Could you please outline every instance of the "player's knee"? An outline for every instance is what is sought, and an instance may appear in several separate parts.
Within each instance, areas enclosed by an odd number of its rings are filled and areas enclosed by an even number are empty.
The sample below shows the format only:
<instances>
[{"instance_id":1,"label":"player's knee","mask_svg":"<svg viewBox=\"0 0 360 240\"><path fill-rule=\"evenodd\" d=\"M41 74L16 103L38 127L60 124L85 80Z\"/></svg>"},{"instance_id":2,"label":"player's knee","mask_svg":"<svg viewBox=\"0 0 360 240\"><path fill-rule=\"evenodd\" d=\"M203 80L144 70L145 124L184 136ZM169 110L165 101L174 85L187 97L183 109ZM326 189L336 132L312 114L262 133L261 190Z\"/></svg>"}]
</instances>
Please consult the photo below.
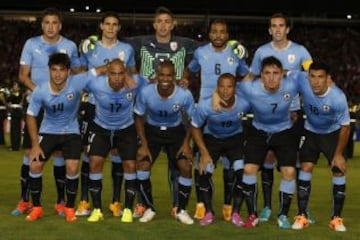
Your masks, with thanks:
<instances>
[{"instance_id":1,"label":"player's knee","mask_svg":"<svg viewBox=\"0 0 360 240\"><path fill-rule=\"evenodd\" d=\"M151 167L151 162L149 158L147 157L145 158L144 158L140 161L137 162L136 166L137 170L144 171L149 171Z\"/></svg>"},{"instance_id":2,"label":"player's knee","mask_svg":"<svg viewBox=\"0 0 360 240\"><path fill-rule=\"evenodd\" d=\"M181 177L182 176L191 177L192 166L192 162L191 161L188 157L183 154L181 154L177 157L176 162L177 168L179 169Z\"/></svg>"},{"instance_id":3,"label":"player's knee","mask_svg":"<svg viewBox=\"0 0 360 240\"><path fill-rule=\"evenodd\" d=\"M282 180L283 179L287 181L290 181L296 178L295 177L296 172L294 167L284 166L282 167L280 167L281 172L282 176Z\"/></svg>"},{"instance_id":4,"label":"player's knee","mask_svg":"<svg viewBox=\"0 0 360 240\"><path fill-rule=\"evenodd\" d=\"M339 177L344 175L340 168L336 167L338 166L333 166L331 169L331 170L333 174L333 176L335 176Z\"/></svg>"},{"instance_id":5,"label":"player's knee","mask_svg":"<svg viewBox=\"0 0 360 240\"><path fill-rule=\"evenodd\" d=\"M124 172L129 173L137 172L136 171L136 164L134 160L126 160L121 164L123 164L123 168Z\"/></svg>"},{"instance_id":6,"label":"player's knee","mask_svg":"<svg viewBox=\"0 0 360 240\"><path fill-rule=\"evenodd\" d=\"M192 167L190 161L183 161L183 163L179 165L180 175L184 177L191 178L192 174Z\"/></svg>"}]
</instances>

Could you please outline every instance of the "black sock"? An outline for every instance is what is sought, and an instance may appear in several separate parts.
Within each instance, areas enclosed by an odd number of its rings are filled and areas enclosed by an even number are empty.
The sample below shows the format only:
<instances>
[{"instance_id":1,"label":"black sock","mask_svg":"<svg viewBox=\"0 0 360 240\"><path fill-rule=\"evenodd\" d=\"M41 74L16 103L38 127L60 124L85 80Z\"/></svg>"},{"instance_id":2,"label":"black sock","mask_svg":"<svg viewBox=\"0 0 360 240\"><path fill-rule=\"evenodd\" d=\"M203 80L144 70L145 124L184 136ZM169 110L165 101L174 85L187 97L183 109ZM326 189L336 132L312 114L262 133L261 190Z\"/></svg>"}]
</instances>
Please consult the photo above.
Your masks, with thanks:
<instances>
[{"instance_id":1,"label":"black sock","mask_svg":"<svg viewBox=\"0 0 360 240\"><path fill-rule=\"evenodd\" d=\"M139 180L137 180L136 183L136 196L137 204L144 205L144 201L141 193L139 189L140 189Z\"/></svg>"},{"instance_id":2,"label":"black sock","mask_svg":"<svg viewBox=\"0 0 360 240\"><path fill-rule=\"evenodd\" d=\"M30 201L29 197L30 193L29 184L29 165L22 164L21 169L21 176L20 180L21 186L21 198L24 202L28 202Z\"/></svg>"},{"instance_id":3,"label":"black sock","mask_svg":"<svg viewBox=\"0 0 360 240\"><path fill-rule=\"evenodd\" d=\"M214 212L212 204L212 184L211 180L212 174L208 173L204 174L199 176L199 187L201 194L202 192L202 197L206 210L206 212L210 212L214 213Z\"/></svg>"},{"instance_id":4,"label":"black sock","mask_svg":"<svg viewBox=\"0 0 360 240\"><path fill-rule=\"evenodd\" d=\"M298 180L297 190L298 208L298 215L303 215L307 216L306 213L307 206L308 204L309 198L311 191L311 183L310 181Z\"/></svg>"},{"instance_id":5,"label":"black sock","mask_svg":"<svg viewBox=\"0 0 360 240\"><path fill-rule=\"evenodd\" d=\"M202 194L200 190L199 183L199 179L200 175L199 170L195 168L194 171L194 175L195 189L197 202L203 202Z\"/></svg>"},{"instance_id":6,"label":"black sock","mask_svg":"<svg viewBox=\"0 0 360 240\"><path fill-rule=\"evenodd\" d=\"M139 191L141 192L143 200L144 200L144 205L153 209L154 210L155 210L154 203L153 205L152 189L152 185L150 179L147 179L143 180L138 180L139 184Z\"/></svg>"},{"instance_id":7,"label":"black sock","mask_svg":"<svg viewBox=\"0 0 360 240\"><path fill-rule=\"evenodd\" d=\"M137 190L137 183L136 179L130 180L126 180L125 178L125 208L127 208L132 209L134 200Z\"/></svg>"},{"instance_id":8,"label":"black sock","mask_svg":"<svg viewBox=\"0 0 360 240\"><path fill-rule=\"evenodd\" d=\"M112 202L116 202L114 201L120 202L120 196L123 179L123 168L122 163L118 163L112 162L112 179L113 197Z\"/></svg>"},{"instance_id":9,"label":"black sock","mask_svg":"<svg viewBox=\"0 0 360 240\"><path fill-rule=\"evenodd\" d=\"M341 215L345 199L346 184L339 185L333 184L333 217L341 217Z\"/></svg>"},{"instance_id":10,"label":"black sock","mask_svg":"<svg viewBox=\"0 0 360 240\"><path fill-rule=\"evenodd\" d=\"M249 184L243 183L243 195L245 199L247 206L249 215L255 214L256 216L257 214L257 209L256 211L257 201L257 184Z\"/></svg>"},{"instance_id":11,"label":"black sock","mask_svg":"<svg viewBox=\"0 0 360 240\"><path fill-rule=\"evenodd\" d=\"M90 192L93 203L93 207L95 208L102 209L102 202L101 198L102 190L102 179L96 180L89 179L89 192Z\"/></svg>"},{"instance_id":12,"label":"black sock","mask_svg":"<svg viewBox=\"0 0 360 240\"><path fill-rule=\"evenodd\" d=\"M53 168L53 172L55 180L57 192L57 203L61 203L65 201L65 173L66 171L65 166L54 166Z\"/></svg>"},{"instance_id":13,"label":"black sock","mask_svg":"<svg viewBox=\"0 0 360 240\"><path fill-rule=\"evenodd\" d=\"M41 206L41 202L42 186L42 176L36 177L31 177L30 175L29 179L30 191L33 203L33 206Z\"/></svg>"},{"instance_id":14,"label":"black sock","mask_svg":"<svg viewBox=\"0 0 360 240\"><path fill-rule=\"evenodd\" d=\"M66 194L67 198L66 207L69 208L74 208L76 197L77 192L78 188L79 179L77 175L76 178L67 178L66 181Z\"/></svg>"},{"instance_id":15,"label":"black sock","mask_svg":"<svg viewBox=\"0 0 360 240\"><path fill-rule=\"evenodd\" d=\"M223 169L223 173L224 191L224 204L229 205L231 205L232 195L234 180L234 173L233 169Z\"/></svg>"},{"instance_id":16,"label":"black sock","mask_svg":"<svg viewBox=\"0 0 360 240\"><path fill-rule=\"evenodd\" d=\"M178 199L179 185L178 180L179 176L179 172L177 169L169 167L168 170L168 174L169 184L170 190L172 194L172 203L173 207L178 206Z\"/></svg>"},{"instance_id":17,"label":"black sock","mask_svg":"<svg viewBox=\"0 0 360 240\"><path fill-rule=\"evenodd\" d=\"M89 201L88 197L89 185L89 163L84 161L82 162L81 171L81 195L80 199L87 202Z\"/></svg>"},{"instance_id":18,"label":"black sock","mask_svg":"<svg viewBox=\"0 0 360 240\"><path fill-rule=\"evenodd\" d=\"M280 203L280 207L279 216L282 215L288 216L288 214L290 207L293 195L292 193L287 193L280 191L279 194Z\"/></svg>"},{"instance_id":19,"label":"black sock","mask_svg":"<svg viewBox=\"0 0 360 240\"><path fill-rule=\"evenodd\" d=\"M261 172L262 186L264 202L264 207L269 207L271 210L272 208L272 192L274 177L274 169L272 169L262 168Z\"/></svg>"},{"instance_id":20,"label":"black sock","mask_svg":"<svg viewBox=\"0 0 360 240\"><path fill-rule=\"evenodd\" d=\"M243 169L242 169L235 171L235 183L233 189L233 212L235 213L239 213L241 208L242 203L244 198L243 195L243 182L242 184Z\"/></svg>"},{"instance_id":21,"label":"black sock","mask_svg":"<svg viewBox=\"0 0 360 240\"><path fill-rule=\"evenodd\" d=\"M186 186L180 183L179 184L179 192L178 200L179 198L178 209L178 213L181 210L185 210L188 204L189 199L191 190L191 186Z\"/></svg>"}]
</instances>

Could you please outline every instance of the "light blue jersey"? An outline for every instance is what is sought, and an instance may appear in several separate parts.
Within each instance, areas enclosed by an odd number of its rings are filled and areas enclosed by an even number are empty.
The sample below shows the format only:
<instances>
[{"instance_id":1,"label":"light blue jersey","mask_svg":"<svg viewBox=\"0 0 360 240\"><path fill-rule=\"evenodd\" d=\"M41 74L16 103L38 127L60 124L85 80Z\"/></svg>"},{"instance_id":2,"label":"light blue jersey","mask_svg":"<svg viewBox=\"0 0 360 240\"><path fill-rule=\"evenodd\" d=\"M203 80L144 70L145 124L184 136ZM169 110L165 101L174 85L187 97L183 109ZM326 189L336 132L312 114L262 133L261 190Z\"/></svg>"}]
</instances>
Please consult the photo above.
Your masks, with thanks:
<instances>
[{"instance_id":1,"label":"light blue jersey","mask_svg":"<svg viewBox=\"0 0 360 240\"><path fill-rule=\"evenodd\" d=\"M192 72L197 72L201 70L201 78L200 97L199 101L206 99L211 98L213 91L216 89L218 77L222 74L226 73L230 73L236 76L245 76L248 72L248 67L245 61L238 58L232 51L231 47L227 46L223 51L219 52L215 51L211 43L210 43L196 49L193 58L189 64L188 69Z\"/></svg>"},{"instance_id":2,"label":"light blue jersey","mask_svg":"<svg viewBox=\"0 0 360 240\"><path fill-rule=\"evenodd\" d=\"M273 56L280 60L283 66L283 69L290 70L302 70L303 65L310 61L312 63L312 58L310 54L304 46L294 42L290 41L289 46L283 50L279 50L274 47L272 42L267 43L261 46L257 49L255 53L250 67L250 71L255 74L259 75L261 71L261 63L264 58L271 56Z\"/></svg>"},{"instance_id":3,"label":"light blue jersey","mask_svg":"<svg viewBox=\"0 0 360 240\"><path fill-rule=\"evenodd\" d=\"M50 44L43 40L43 36L37 36L27 40L23 48L20 59L20 65L25 65L30 66L31 70L31 74L30 78L35 85L39 85L49 80L49 69L48 64L49 56L54 53L58 52L65 53L70 57L71 61L71 67L73 68L81 66L80 61L78 57L78 51L75 43L67 38L61 36L59 40L56 44Z\"/></svg>"},{"instance_id":4,"label":"light blue jersey","mask_svg":"<svg viewBox=\"0 0 360 240\"><path fill-rule=\"evenodd\" d=\"M123 61L126 68L136 67L135 66L134 51L131 45L123 42L117 41L117 43L110 47L104 47L101 41L97 41L96 44L95 49L89 51L85 54L80 57L82 65L87 66L89 70L92 68L101 66L106 64L117 58Z\"/></svg>"},{"instance_id":5,"label":"light blue jersey","mask_svg":"<svg viewBox=\"0 0 360 240\"><path fill-rule=\"evenodd\" d=\"M305 129L315 133L321 134L325 134L333 132L341 128L341 126L350 124L350 118L348 106L346 97L342 90L334 85L330 86L328 90L324 95L320 96L315 95L312 90L309 82L307 73L301 73L301 81L299 85L300 89L300 94L302 95L304 110L306 115L305 124Z\"/></svg>"},{"instance_id":6,"label":"light blue jersey","mask_svg":"<svg viewBox=\"0 0 360 240\"><path fill-rule=\"evenodd\" d=\"M130 44L118 41L117 43L110 47L106 47L100 42L102 41L98 41L94 44L96 44L95 49L87 52L87 53L80 56L80 60L83 65L88 67L88 69L104 65L117 58L123 61L126 68L136 67L135 66L134 51ZM88 103L95 104L94 94L90 93L88 97Z\"/></svg>"},{"instance_id":7,"label":"light blue jersey","mask_svg":"<svg viewBox=\"0 0 360 240\"><path fill-rule=\"evenodd\" d=\"M165 99L160 96L157 89L157 84L150 84L142 89L136 100L134 112L138 115L146 115L146 122L151 125L164 128L169 127L175 127L181 124L182 122L183 113L187 114L188 117L192 116L194 105L194 100L190 91L186 89L176 86L172 95Z\"/></svg>"},{"instance_id":8,"label":"light blue jersey","mask_svg":"<svg viewBox=\"0 0 360 240\"><path fill-rule=\"evenodd\" d=\"M40 109L44 108L44 117L39 130L39 133L54 134L79 134L79 125L77 117L82 91L89 82L95 76L93 72L87 72L85 73L79 74L68 77L65 88L61 92L54 94L51 89L49 82L45 82L36 87L30 99L30 102L27 110L27 114L36 117L39 113Z\"/></svg>"},{"instance_id":9,"label":"light blue jersey","mask_svg":"<svg viewBox=\"0 0 360 240\"><path fill-rule=\"evenodd\" d=\"M282 63L283 69L288 70L302 70L303 66L308 66L312 62L312 58L309 52L304 46L289 40L289 45L284 49L280 50L275 48L272 42L267 43L261 46L257 49L255 53L250 67L250 71L255 74L260 74L261 70L261 63L263 59L267 57L272 56L276 57ZM295 111L300 109L300 101L298 95L294 100L291 107L290 111Z\"/></svg>"},{"instance_id":10,"label":"light blue jersey","mask_svg":"<svg viewBox=\"0 0 360 240\"><path fill-rule=\"evenodd\" d=\"M93 79L87 87L87 90L94 95L95 101L95 115L94 122L101 127L108 130L115 130L124 129L135 123L134 122L133 115L133 108L135 97L139 90L142 86L141 78L134 78L137 83L136 89L123 88L118 91L114 91L109 85L107 76L101 75L97 79Z\"/></svg>"},{"instance_id":11,"label":"light blue jersey","mask_svg":"<svg viewBox=\"0 0 360 240\"><path fill-rule=\"evenodd\" d=\"M203 133L212 135L217 138L225 138L230 137L239 133L243 132L242 117L250 110L250 106L247 100L236 97L236 100L232 108L219 112L213 110L211 101L213 99L208 99L200 102L196 108L192 116L192 120L191 125L197 128L201 128L205 124Z\"/></svg>"},{"instance_id":12,"label":"light blue jersey","mask_svg":"<svg viewBox=\"0 0 360 240\"><path fill-rule=\"evenodd\" d=\"M240 89L246 98L250 103L254 117L252 123L255 128L270 133L276 133L291 128L293 124L290 117L290 112L291 102L298 93L298 81L297 74L290 73L281 80L280 87L276 93L270 93L263 88L262 80L256 79L252 81L241 82Z\"/></svg>"}]
</instances>

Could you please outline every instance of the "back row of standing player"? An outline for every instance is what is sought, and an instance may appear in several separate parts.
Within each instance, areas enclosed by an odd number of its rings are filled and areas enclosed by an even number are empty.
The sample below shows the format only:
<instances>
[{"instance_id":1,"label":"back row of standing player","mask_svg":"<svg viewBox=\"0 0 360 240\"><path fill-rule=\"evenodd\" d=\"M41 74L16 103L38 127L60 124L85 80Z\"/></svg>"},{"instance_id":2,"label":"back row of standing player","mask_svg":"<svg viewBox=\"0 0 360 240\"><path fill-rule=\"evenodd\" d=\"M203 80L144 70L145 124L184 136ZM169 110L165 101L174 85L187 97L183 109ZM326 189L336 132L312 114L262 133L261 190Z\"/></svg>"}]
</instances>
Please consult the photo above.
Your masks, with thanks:
<instances>
[{"instance_id":1,"label":"back row of standing player","mask_svg":"<svg viewBox=\"0 0 360 240\"><path fill-rule=\"evenodd\" d=\"M193 40L171 36L171 31L174 26L172 14L166 8L160 8L155 17L154 26L156 32L155 36L145 36L129 39L130 43L134 43L135 50L139 50L140 60L140 72L143 77L147 77L149 80L153 78L157 65L168 58L175 65L174 72L177 79L181 79L187 54L191 54L197 45ZM211 92L215 89L218 77L224 73L231 73L238 76L243 76L247 74L248 70L244 61L238 58L226 44L228 37L228 30L225 22L221 21L214 21L211 25L209 36L211 43L199 48L195 53L193 61L189 64L189 71L197 71L201 69L201 97L205 97L206 88ZM293 69L292 65L287 67L286 63L295 64L298 68L302 64L311 61L310 53L309 55L304 47L288 40L286 36L289 30L286 20L282 15L274 15L270 21L269 31L273 38L273 41L258 50L255 54L251 70L254 73L261 73L256 71L256 61L259 55L260 63L266 56L275 55L281 59L283 66L279 65L275 62L268 64L280 68ZM114 58L119 58L124 61L126 67L133 73L135 65L132 64L132 54L130 49L127 53L128 46L118 41L116 37L120 27L120 23L117 15L110 15L103 18L100 25L102 32L102 37L93 52L89 52L87 59L99 59L99 49L103 48L105 52L113 47L122 44L126 48L119 51L107 51L115 56L109 55L104 57L103 60L92 66L98 66ZM285 161L285 166L280 165L283 161L278 159L283 175L283 179L280 187L281 199L284 201L281 203L283 207L279 215L279 227L288 228L287 223L283 221L282 216L286 217L291 197L295 190L295 184L293 180L293 167L291 163ZM254 183L254 175L258 169L250 164L261 165L262 159L266 156L260 156L263 151L256 150L257 156L253 156L253 162L248 162L245 166L245 175L242 181L243 188L248 188L246 191L252 200L255 192L253 188L256 184L256 177ZM179 170L174 163L176 160L171 157L171 151L167 149L169 161L170 177L172 184L183 189L188 189L189 185L189 176L188 171L179 172ZM128 167L124 160L125 176L125 189L127 185L135 186L129 183L134 179L136 174L139 181L145 180L143 189L149 189L149 168L146 167L134 175L134 165ZM191 223L191 218L183 211L186 205L187 200L179 197L177 188L175 186L173 194L173 205L178 208L175 213L179 220L186 223ZM274 148L270 143L273 138L273 134L282 128L273 129L261 128L262 121L267 121L265 116L265 119L256 119L259 121L254 121L255 130L260 130L259 134L253 134L258 137L263 135L262 130L269 138L265 145L261 145L260 149L270 149ZM44 41L46 44L46 32L44 28L44 20L43 25L44 34L41 36L42 45L37 48L33 48L34 54L43 51L48 55L53 52L60 52L65 51L67 53L66 49L57 48L56 45L61 37L58 35L55 41L44 48ZM103 160L107 153L103 153L104 149L101 149L101 153L97 152L96 156L102 156L102 158L93 161L95 166L93 168L90 160L90 179L99 181L102 177L101 173ZM155 209L151 207L152 203L150 194L143 193L145 200L148 209L140 220L145 222L151 220L155 215ZM248 220L243 226L255 226L258 220L255 205L249 201L250 207L250 212ZM213 222L214 219L213 212L209 204L205 204L206 208L206 215L200 223L206 225ZM344 177L340 176L341 180L337 180L334 186L341 185L340 189L335 197L340 196L344 189L345 183ZM237 225L243 225L236 215L237 208L234 208L230 214L233 223ZM24 84L32 90L36 84L31 80L38 78L36 73L34 77L23 80ZM65 212L71 212L74 208L74 203L69 201L72 197L68 195L68 200L66 207L64 208ZM32 65L30 60L29 64L22 58L22 67L20 73L24 68L30 70ZM288 125L287 117L275 120L276 124L282 121L287 122L285 129L291 128L292 124ZM344 172L342 164L334 163L341 170L336 172L335 176L340 175ZM151 153L149 158L151 162L157 155L156 151L150 148ZM333 217L338 223L341 219L340 212L335 212ZM302 175L306 175L305 182L309 182L311 174L304 170ZM96 214L96 216L90 216L89 221L92 219L98 220L102 218L102 214ZM30 171L31 175L30 178L41 178L39 171L35 174ZM122 218L124 222L132 220L127 212ZM278 103L271 103L272 109L277 111ZM143 144L147 140L141 137L141 130L137 131ZM75 219L72 213L68 213L67 220ZM284 100L292 99L292 95L283 95ZM69 179L77 178L70 174L65 184L71 182ZM54 29L50 27L47 31L48 34L54 33ZM125 205L125 209L131 209L129 201ZM107 134L114 134L110 129L105 129ZM163 133L160 127L165 127L168 132L167 126L158 126L160 129L159 135ZM180 169L188 169L186 162ZM269 75L275 75L279 72L270 71ZM23 197L23 201L19 203L29 202L27 196L27 199ZM58 24L58 33L61 28L61 20ZM98 191L98 189L91 188L91 193ZM256 146L256 144L252 145L248 144L246 148ZM287 160L292 159L290 156L284 156ZM35 64L31 73L35 72L36 67ZM172 73L162 73L169 77ZM119 106L114 103L114 111ZM169 114L160 110L160 114ZM186 158L178 158L182 160L176 163L182 162ZM340 228L345 229L341 221ZM232 194L230 189L226 194ZM306 214L300 212L304 216L306 221ZM222 153L228 157L229 153ZM22 174L26 175L26 171L22 171ZM76 65L76 60L71 63ZM280 56L284 53L284 59ZM247 158L251 159L251 153ZM211 167L209 167L209 173L211 173ZM22 213L23 209L17 209ZM254 106L251 105L255 114ZM276 92L279 86L275 87ZM126 192L133 192L128 189ZM108 72L109 79L111 73ZM159 119L154 121L159 123ZM203 183L208 181L203 179ZM157 135L154 132L152 136ZM180 152L186 153L186 150ZM207 195L202 193L198 195ZM30 220L33 218L29 215ZM271 124L271 128L275 127ZM278 158L282 158L280 154ZM115 75L120 74L115 72ZM159 88L162 85L158 84ZM263 68L258 70L265 70ZM29 204L26 209L30 207ZM301 55L305 52L304 56ZM262 49L268 49L263 51ZM275 50L276 52L270 52ZM42 71L43 73L48 71ZM184 191L179 192L184 193Z\"/></svg>"}]
</instances>

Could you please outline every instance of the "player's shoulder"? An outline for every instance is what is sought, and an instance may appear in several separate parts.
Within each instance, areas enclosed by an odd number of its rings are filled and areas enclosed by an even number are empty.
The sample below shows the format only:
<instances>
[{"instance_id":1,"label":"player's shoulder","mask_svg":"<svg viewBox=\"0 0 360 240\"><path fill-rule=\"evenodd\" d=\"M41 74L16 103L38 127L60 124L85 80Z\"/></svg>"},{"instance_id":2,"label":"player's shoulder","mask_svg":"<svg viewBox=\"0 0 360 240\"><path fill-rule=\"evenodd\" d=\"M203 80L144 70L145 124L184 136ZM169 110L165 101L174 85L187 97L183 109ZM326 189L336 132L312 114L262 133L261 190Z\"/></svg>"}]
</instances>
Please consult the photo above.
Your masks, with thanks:
<instances>
[{"instance_id":1,"label":"player's shoulder","mask_svg":"<svg viewBox=\"0 0 360 240\"><path fill-rule=\"evenodd\" d=\"M300 43L292 41L291 42L290 48L291 46L291 48L300 50L304 51L308 51L305 46Z\"/></svg>"},{"instance_id":2,"label":"player's shoulder","mask_svg":"<svg viewBox=\"0 0 360 240\"><path fill-rule=\"evenodd\" d=\"M34 36L29 38L26 40L26 44L35 44L39 43L43 41L41 35L37 35L39 36Z\"/></svg>"},{"instance_id":3,"label":"player's shoulder","mask_svg":"<svg viewBox=\"0 0 360 240\"><path fill-rule=\"evenodd\" d=\"M211 44L212 43L208 43L200 45L196 48L196 51L210 51L212 49Z\"/></svg>"},{"instance_id":4,"label":"player's shoulder","mask_svg":"<svg viewBox=\"0 0 360 240\"><path fill-rule=\"evenodd\" d=\"M260 45L256 50L257 52L266 50L267 49L273 49L273 45L271 41L267 42L266 42Z\"/></svg>"},{"instance_id":5,"label":"player's shoulder","mask_svg":"<svg viewBox=\"0 0 360 240\"><path fill-rule=\"evenodd\" d=\"M192 94L190 90L189 89L178 86L176 86L177 91L182 94L186 95L190 96L188 95L192 96Z\"/></svg>"},{"instance_id":6,"label":"player's shoulder","mask_svg":"<svg viewBox=\"0 0 360 240\"><path fill-rule=\"evenodd\" d=\"M49 87L49 83L47 82L43 82L41 83L35 87L34 91L33 91L32 95L37 96L39 96L44 95L44 94L49 92L50 91Z\"/></svg>"},{"instance_id":7,"label":"player's shoulder","mask_svg":"<svg viewBox=\"0 0 360 240\"><path fill-rule=\"evenodd\" d=\"M290 41L291 45L298 47L302 47L303 45L295 41L291 41L293 40Z\"/></svg>"},{"instance_id":8,"label":"player's shoulder","mask_svg":"<svg viewBox=\"0 0 360 240\"><path fill-rule=\"evenodd\" d=\"M308 73L307 72L295 69L291 70L290 70L285 73L284 78L287 79L292 79L301 77L302 78L306 78L308 77Z\"/></svg>"},{"instance_id":9,"label":"player's shoulder","mask_svg":"<svg viewBox=\"0 0 360 240\"><path fill-rule=\"evenodd\" d=\"M212 98L208 98L206 99L200 100L197 106L197 108L204 110L209 109L207 110L211 110L212 108Z\"/></svg>"},{"instance_id":10,"label":"player's shoulder","mask_svg":"<svg viewBox=\"0 0 360 240\"><path fill-rule=\"evenodd\" d=\"M342 98L346 98L346 96L343 90L338 86L335 83L330 86L330 91L333 96L337 96Z\"/></svg>"},{"instance_id":11,"label":"player's shoulder","mask_svg":"<svg viewBox=\"0 0 360 240\"><path fill-rule=\"evenodd\" d=\"M141 93L145 94L149 94L148 93L156 90L156 85L155 83L151 83L149 84L144 84L144 85L141 89ZM147 95L150 96L152 95Z\"/></svg>"},{"instance_id":12,"label":"player's shoulder","mask_svg":"<svg viewBox=\"0 0 360 240\"><path fill-rule=\"evenodd\" d=\"M129 43L125 41L119 41L118 44L119 47L127 49L133 49L132 45Z\"/></svg>"},{"instance_id":13,"label":"player's shoulder","mask_svg":"<svg viewBox=\"0 0 360 240\"><path fill-rule=\"evenodd\" d=\"M76 43L72 40L66 37L62 36L61 37L61 41L60 39L61 42L70 46L76 47Z\"/></svg>"}]
</instances>

